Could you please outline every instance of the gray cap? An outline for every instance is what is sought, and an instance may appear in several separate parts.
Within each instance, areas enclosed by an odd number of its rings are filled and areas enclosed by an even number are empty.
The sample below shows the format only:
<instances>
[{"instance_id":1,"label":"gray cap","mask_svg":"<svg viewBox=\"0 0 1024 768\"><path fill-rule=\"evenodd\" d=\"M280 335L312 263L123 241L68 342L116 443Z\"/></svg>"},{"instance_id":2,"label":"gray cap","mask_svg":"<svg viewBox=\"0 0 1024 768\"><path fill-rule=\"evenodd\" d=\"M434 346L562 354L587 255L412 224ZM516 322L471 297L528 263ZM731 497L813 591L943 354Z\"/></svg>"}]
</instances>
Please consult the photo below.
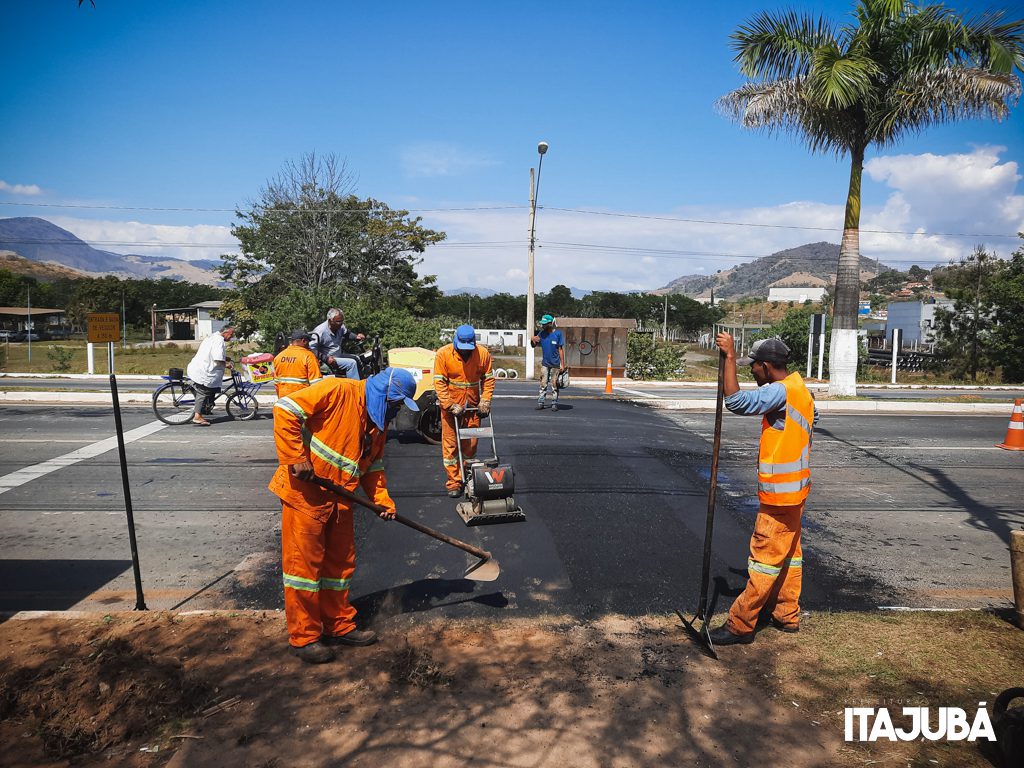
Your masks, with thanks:
<instances>
[{"instance_id":1,"label":"gray cap","mask_svg":"<svg viewBox=\"0 0 1024 768\"><path fill-rule=\"evenodd\" d=\"M290 337L290 341L296 341L304 339L309 341L310 335L305 329L296 329L291 332Z\"/></svg>"},{"instance_id":2,"label":"gray cap","mask_svg":"<svg viewBox=\"0 0 1024 768\"><path fill-rule=\"evenodd\" d=\"M757 341L751 347L747 356L737 360L738 365L749 365L756 361L767 362L784 366L789 361L790 349L782 340L776 337Z\"/></svg>"}]
</instances>

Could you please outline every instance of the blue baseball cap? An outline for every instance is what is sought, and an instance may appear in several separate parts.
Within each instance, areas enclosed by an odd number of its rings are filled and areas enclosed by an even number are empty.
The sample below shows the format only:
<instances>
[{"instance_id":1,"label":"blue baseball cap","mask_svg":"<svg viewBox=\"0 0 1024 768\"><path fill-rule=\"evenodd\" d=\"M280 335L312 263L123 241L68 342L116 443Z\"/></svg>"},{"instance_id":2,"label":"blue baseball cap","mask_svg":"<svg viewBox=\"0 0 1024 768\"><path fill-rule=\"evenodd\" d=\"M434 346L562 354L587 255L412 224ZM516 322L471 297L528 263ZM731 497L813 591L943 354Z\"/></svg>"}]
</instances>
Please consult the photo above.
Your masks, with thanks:
<instances>
[{"instance_id":1,"label":"blue baseball cap","mask_svg":"<svg viewBox=\"0 0 1024 768\"><path fill-rule=\"evenodd\" d=\"M475 329L470 324L465 324L458 327L455 332L454 343L455 348L459 350L472 350L476 348L476 338Z\"/></svg>"}]
</instances>

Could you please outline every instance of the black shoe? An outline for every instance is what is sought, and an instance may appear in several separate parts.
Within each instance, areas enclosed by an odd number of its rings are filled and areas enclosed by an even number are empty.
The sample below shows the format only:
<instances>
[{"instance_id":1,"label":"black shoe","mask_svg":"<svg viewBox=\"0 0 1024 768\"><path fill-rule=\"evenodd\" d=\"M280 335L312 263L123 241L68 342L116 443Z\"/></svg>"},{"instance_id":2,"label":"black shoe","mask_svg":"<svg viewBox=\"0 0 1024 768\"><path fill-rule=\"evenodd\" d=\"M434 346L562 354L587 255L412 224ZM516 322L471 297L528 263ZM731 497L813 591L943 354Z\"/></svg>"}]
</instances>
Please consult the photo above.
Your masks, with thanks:
<instances>
[{"instance_id":1,"label":"black shoe","mask_svg":"<svg viewBox=\"0 0 1024 768\"><path fill-rule=\"evenodd\" d=\"M710 639L714 645L719 646L738 644L751 644L754 640L755 634L753 632L741 635L735 634L728 629L726 625L723 625L710 632Z\"/></svg>"},{"instance_id":2,"label":"black shoe","mask_svg":"<svg viewBox=\"0 0 1024 768\"><path fill-rule=\"evenodd\" d=\"M799 632L800 628L799 624L783 624L773 617L772 616L770 622L773 627L785 633L794 634Z\"/></svg>"},{"instance_id":3,"label":"black shoe","mask_svg":"<svg viewBox=\"0 0 1024 768\"><path fill-rule=\"evenodd\" d=\"M447 494L449 498L459 498L463 496L463 489L459 488L448 489Z\"/></svg>"},{"instance_id":4,"label":"black shoe","mask_svg":"<svg viewBox=\"0 0 1024 768\"><path fill-rule=\"evenodd\" d=\"M557 403L554 403L551 407L552 411L558 411L559 409L559 407Z\"/></svg>"},{"instance_id":5,"label":"black shoe","mask_svg":"<svg viewBox=\"0 0 1024 768\"><path fill-rule=\"evenodd\" d=\"M354 629L343 635L338 636L322 635L320 642L325 645L334 646L344 645L345 646L368 646L377 642L377 634L371 630L364 630Z\"/></svg>"},{"instance_id":6,"label":"black shoe","mask_svg":"<svg viewBox=\"0 0 1024 768\"><path fill-rule=\"evenodd\" d=\"M298 657L304 662L311 664L320 664L329 662L335 659L335 653L321 641L316 641L301 647L291 646L292 653Z\"/></svg>"}]
</instances>

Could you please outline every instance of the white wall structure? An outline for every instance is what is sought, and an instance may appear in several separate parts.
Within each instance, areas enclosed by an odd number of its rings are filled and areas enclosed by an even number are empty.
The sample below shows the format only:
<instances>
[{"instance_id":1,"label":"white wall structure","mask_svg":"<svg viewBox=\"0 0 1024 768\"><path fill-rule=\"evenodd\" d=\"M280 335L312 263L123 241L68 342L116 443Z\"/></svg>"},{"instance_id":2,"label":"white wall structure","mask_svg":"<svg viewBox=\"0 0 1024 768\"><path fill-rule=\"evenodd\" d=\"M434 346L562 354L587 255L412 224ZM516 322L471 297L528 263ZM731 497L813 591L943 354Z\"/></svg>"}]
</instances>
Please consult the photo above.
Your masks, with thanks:
<instances>
[{"instance_id":1,"label":"white wall structure","mask_svg":"<svg viewBox=\"0 0 1024 768\"><path fill-rule=\"evenodd\" d=\"M826 292L826 288L822 286L793 286L791 287L770 287L767 301L774 301L784 302L792 301L802 303L809 300L813 302L821 301Z\"/></svg>"},{"instance_id":2,"label":"white wall structure","mask_svg":"<svg viewBox=\"0 0 1024 768\"><path fill-rule=\"evenodd\" d=\"M195 340L200 341L214 333L224 328L226 324L223 320L215 319L212 314L221 307L222 301L208 301L193 305L191 307L197 310L197 318L195 330Z\"/></svg>"},{"instance_id":3,"label":"white wall structure","mask_svg":"<svg viewBox=\"0 0 1024 768\"><path fill-rule=\"evenodd\" d=\"M904 346L932 343L934 339L935 315L936 309L952 309L954 303L951 299L940 298L923 301L914 301L892 302L887 305L886 330L886 338L891 338L893 329L898 328L902 331L902 342Z\"/></svg>"}]
</instances>

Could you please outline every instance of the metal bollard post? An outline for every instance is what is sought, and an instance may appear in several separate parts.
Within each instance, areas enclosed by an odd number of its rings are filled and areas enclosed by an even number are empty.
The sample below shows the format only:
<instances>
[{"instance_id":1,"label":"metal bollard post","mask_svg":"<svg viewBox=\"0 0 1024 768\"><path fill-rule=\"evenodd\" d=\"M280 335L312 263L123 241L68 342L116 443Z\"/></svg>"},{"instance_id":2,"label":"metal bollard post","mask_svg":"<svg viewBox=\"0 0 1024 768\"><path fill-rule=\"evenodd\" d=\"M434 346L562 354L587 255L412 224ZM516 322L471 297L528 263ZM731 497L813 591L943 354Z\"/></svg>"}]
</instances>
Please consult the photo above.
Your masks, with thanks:
<instances>
[{"instance_id":1,"label":"metal bollard post","mask_svg":"<svg viewBox=\"0 0 1024 768\"><path fill-rule=\"evenodd\" d=\"M1024 630L1024 529L1011 531L1010 535L1011 573L1013 585L1016 624Z\"/></svg>"}]
</instances>

